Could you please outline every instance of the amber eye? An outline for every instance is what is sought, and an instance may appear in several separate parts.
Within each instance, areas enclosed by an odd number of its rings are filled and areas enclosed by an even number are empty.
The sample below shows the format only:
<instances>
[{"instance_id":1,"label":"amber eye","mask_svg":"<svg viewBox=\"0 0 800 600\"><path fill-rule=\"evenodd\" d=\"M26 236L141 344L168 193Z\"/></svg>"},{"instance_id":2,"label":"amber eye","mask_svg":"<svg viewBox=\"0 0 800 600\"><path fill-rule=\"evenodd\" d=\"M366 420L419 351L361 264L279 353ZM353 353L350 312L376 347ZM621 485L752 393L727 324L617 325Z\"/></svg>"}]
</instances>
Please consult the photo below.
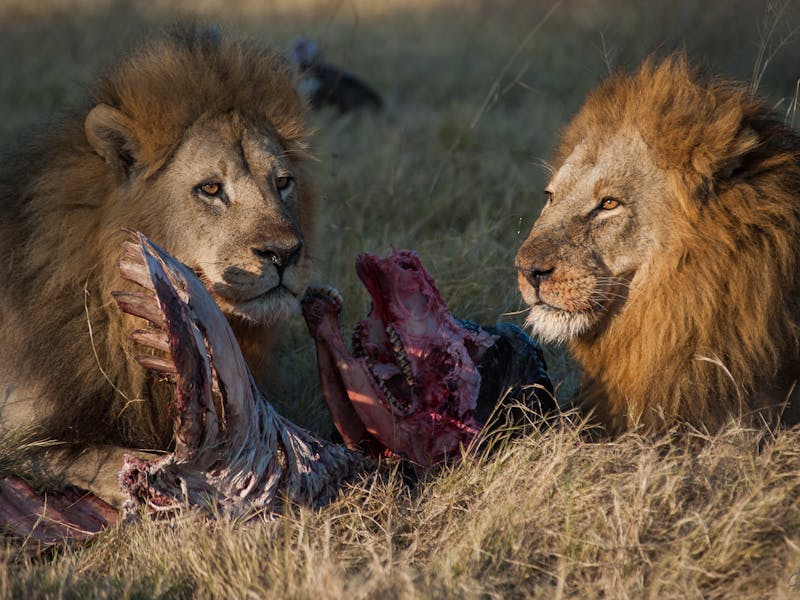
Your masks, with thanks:
<instances>
[{"instance_id":1,"label":"amber eye","mask_svg":"<svg viewBox=\"0 0 800 600\"><path fill-rule=\"evenodd\" d=\"M622 204L618 199L608 196L610 197L604 197L601 201L599 207L604 210L612 210L616 208Z\"/></svg>"},{"instance_id":2,"label":"amber eye","mask_svg":"<svg viewBox=\"0 0 800 600\"><path fill-rule=\"evenodd\" d=\"M198 189L208 196L217 196L221 193L222 188L221 184L214 182L208 182L200 185Z\"/></svg>"},{"instance_id":3,"label":"amber eye","mask_svg":"<svg viewBox=\"0 0 800 600\"><path fill-rule=\"evenodd\" d=\"M284 190L289 187L289 186L293 180L293 178L289 176L281 176L275 178L275 185L278 190Z\"/></svg>"}]
</instances>

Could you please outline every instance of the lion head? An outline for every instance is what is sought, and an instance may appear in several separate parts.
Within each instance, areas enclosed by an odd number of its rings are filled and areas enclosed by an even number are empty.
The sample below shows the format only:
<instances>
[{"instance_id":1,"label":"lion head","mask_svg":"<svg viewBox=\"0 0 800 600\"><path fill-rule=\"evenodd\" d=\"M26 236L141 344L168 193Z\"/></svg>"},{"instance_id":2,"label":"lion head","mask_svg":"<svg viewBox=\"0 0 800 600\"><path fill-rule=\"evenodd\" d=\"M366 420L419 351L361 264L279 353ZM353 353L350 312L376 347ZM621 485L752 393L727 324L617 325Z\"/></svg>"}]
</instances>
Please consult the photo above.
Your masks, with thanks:
<instances>
[{"instance_id":1,"label":"lion head","mask_svg":"<svg viewBox=\"0 0 800 600\"><path fill-rule=\"evenodd\" d=\"M616 74L592 93L564 133L547 189L545 206L515 258L521 294L530 308L527 324L545 341L567 342L584 370L581 398L613 431L637 426L659 427L673 420L685 420L699 427L716 428L731 416L751 414L758 409L776 410L791 394L798 371L798 261L800 253L800 143L794 133L770 115L770 111L743 86L717 81L703 82L680 55L658 63L649 59L634 75Z\"/></svg>"},{"instance_id":2,"label":"lion head","mask_svg":"<svg viewBox=\"0 0 800 600\"><path fill-rule=\"evenodd\" d=\"M170 42L136 55L102 81L93 94L96 103L85 119L86 138L94 152L105 160L107 173L121 183L112 200L119 209L114 219L128 227L142 225L171 252L200 274L225 312L257 324L270 325L297 311L311 271L304 233L311 230L312 200L302 165L304 157L303 103L294 92L292 74L275 56L259 55L236 46L223 47L221 39L183 39L180 43ZM154 57L167 64L152 65Z\"/></svg>"},{"instance_id":3,"label":"lion head","mask_svg":"<svg viewBox=\"0 0 800 600\"><path fill-rule=\"evenodd\" d=\"M275 326L297 311L309 279L315 193L304 168L308 133L305 127L305 104L297 92L291 67L275 53L202 31L184 30L154 41L122 60L95 84L88 107L49 130L4 166L0 212L0 244L11 261L4 261L5 290L0 294L2 379L16 389L24 381L29 391L19 406L38 403L35 413L49 435L67 439L162 445L170 436L169 425L159 422L158 382L149 381L131 359L128 338L135 321L121 314L111 301L111 292L125 287L117 268L124 228L140 230L198 273L234 326L252 370L261 383L269 377L263 363Z\"/></svg>"}]
</instances>

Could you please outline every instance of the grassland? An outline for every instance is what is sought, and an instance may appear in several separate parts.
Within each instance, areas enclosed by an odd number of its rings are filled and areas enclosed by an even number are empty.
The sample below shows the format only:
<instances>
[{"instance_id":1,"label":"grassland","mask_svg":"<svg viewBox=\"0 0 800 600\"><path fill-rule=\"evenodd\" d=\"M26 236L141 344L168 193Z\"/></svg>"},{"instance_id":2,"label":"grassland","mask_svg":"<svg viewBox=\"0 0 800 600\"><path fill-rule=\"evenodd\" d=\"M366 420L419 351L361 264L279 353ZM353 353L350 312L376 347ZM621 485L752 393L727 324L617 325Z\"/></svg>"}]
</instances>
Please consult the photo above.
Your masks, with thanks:
<instances>
[{"instance_id":1,"label":"grassland","mask_svg":"<svg viewBox=\"0 0 800 600\"><path fill-rule=\"evenodd\" d=\"M800 38L788 36L800 23L799 7L788 4L776 15L777 5L743 0L700 4L689 0L642 2L620 0L514 1L442 0L322 2L190 0L119 3L96 0L5 1L0 9L0 143L11 146L25 130L83 99L85 86L115 56L164 24L186 17L222 24L226 31L284 48L299 33L318 41L330 59L366 77L386 98L384 114L339 117L327 112L314 115L316 175L324 195L316 253L316 282L336 285L346 298L345 323L356 321L369 306L353 270L353 257L360 251L385 252L392 245L417 249L456 314L483 322L523 319L511 260L539 210L546 172L542 165L562 128L585 94L611 68L632 66L650 52L684 48L697 63L726 77L759 82L759 89L790 122L800 67ZM764 434L733 425L715 437L695 435L649 440L633 435L612 441L588 442L575 425L525 437L487 458L475 457L410 489L396 476L369 478L344 491L337 503L318 511L299 509L269 524L200 526L191 514L173 525L153 523L107 532L85 549L62 549L48 557L21 556L14 544L0 551L0 595L12 597L520 597L796 597L800 592L800 433ZM273 391L277 406L292 419L325 432L331 427L319 400L312 347L301 323L293 324L276 370L285 374ZM560 348L547 349L552 374L565 396L576 383L576 370ZM0 458L14 458L7 445Z\"/></svg>"}]
</instances>

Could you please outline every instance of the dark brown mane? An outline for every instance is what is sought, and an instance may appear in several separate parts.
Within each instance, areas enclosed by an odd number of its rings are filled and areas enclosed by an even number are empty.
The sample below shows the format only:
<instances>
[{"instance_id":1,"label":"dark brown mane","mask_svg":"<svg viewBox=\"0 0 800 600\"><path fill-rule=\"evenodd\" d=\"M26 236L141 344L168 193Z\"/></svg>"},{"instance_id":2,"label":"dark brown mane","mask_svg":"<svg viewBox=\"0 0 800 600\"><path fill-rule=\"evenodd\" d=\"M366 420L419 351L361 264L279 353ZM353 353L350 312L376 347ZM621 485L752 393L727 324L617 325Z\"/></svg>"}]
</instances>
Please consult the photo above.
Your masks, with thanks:
<instances>
[{"instance_id":1,"label":"dark brown mane","mask_svg":"<svg viewBox=\"0 0 800 600\"><path fill-rule=\"evenodd\" d=\"M112 301L111 292L123 286L116 269L123 227L141 230L166 246L179 229L169 223L147 184L136 187L116 176L87 140L83 124L92 106L105 103L128 117L139 143L135 159L147 179L158 176L189 127L203 115L237 113L277 137L293 161L303 161L306 144L305 103L295 89L293 74L281 56L255 46L189 29L153 40L120 61L98 80L85 107L38 136L0 168L0 252L5 258L0 266L0 334L7 364L0 374L12 373L12 384L23 382L33 388L34 402L43 407L47 398L56 405L57 416L43 426L47 436L83 443L112 442L145 447L162 446L171 433L157 423L159 384L149 382L129 355L129 326ZM313 213L315 194L298 163L296 170L300 212ZM265 353L271 333L255 326L242 329L242 345Z\"/></svg>"},{"instance_id":2,"label":"dark brown mane","mask_svg":"<svg viewBox=\"0 0 800 600\"><path fill-rule=\"evenodd\" d=\"M186 128L204 114L222 114L235 111L254 120L272 123L283 142L294 150L303 150L308 133L304 122L305 105L299 94L286 92L294 89L294 75L288 62L280 55L252 44L234 41L202 31L180 30L167 37L152 42L123 60L96 83L91 94L94 103L104 103L119 109L137 123L142 136L142 160L149 165L157 165L166 159Z\"/></svg>"}]
</instances>

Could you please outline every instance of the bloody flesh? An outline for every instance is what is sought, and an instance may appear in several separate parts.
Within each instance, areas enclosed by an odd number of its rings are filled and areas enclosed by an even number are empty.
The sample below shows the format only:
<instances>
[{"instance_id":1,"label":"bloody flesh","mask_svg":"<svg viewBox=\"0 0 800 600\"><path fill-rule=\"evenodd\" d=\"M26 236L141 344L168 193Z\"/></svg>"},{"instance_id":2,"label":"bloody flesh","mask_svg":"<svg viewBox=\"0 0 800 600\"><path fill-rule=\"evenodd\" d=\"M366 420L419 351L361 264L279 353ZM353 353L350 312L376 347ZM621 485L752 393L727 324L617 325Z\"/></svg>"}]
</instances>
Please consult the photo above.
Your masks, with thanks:
<instances>
[{"instance_id":1,"label":"bloody flesh","mask_svg":"<svg viewBox=\"0 0 800 600\"><path fill-rule=\"evenodd\" d=\"M516 353L513 358L543 367L535 373L549 390L540 351L522 332L505 335L506 329L485 329L457 319L451 313L416 253L400 249L383 258L368 254L360 255L356 262L357 273L372 297L372 306L366 319L356 323L351 353L343 341L339 326L341 299L328 289L312 289L303 301L303 310L310 330L316 341L322 391L337 427L348 446L374 453L385 451L410 461L423 469L454 457L471 444L485 423L486 414L479 405L482 388L482 378L479 367L489 354L496 360L499 347L515 349L510 344L519 344L517 336L533 349ZM532 381L530 367L526 365L513 371L521 377L513 385ZM492 380L499 384L504 378Z\"/></svg>"}]
</instances>

